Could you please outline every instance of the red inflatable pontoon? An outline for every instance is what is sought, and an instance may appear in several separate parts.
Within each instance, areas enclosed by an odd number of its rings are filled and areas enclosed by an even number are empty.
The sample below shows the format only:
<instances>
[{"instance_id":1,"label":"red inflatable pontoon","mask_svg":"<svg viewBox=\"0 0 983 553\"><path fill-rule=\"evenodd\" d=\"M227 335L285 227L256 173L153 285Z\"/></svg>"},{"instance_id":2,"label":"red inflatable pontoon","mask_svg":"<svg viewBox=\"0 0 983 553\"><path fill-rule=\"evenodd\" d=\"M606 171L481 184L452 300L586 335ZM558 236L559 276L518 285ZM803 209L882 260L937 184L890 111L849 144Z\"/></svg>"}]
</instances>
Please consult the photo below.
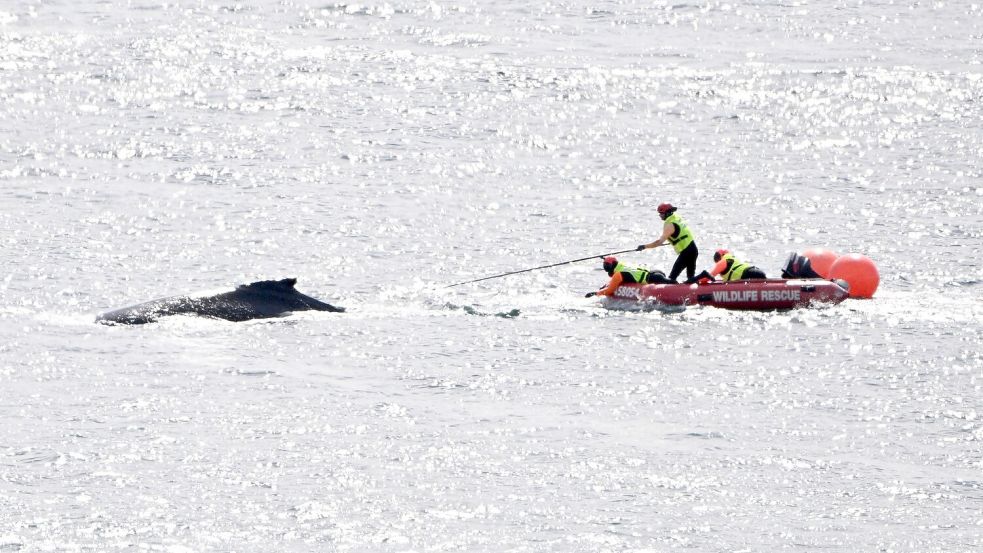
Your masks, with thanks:
<instances>
[{"instance_id":1,"label":"red inflatable pontoon","mask_svg":"<svg viewBox=\"0 0 983 553\"><path fill-rule=\"evenodd\" d=\"M814 304L838 304L849 296L847 289L833 281L818 279L766 279L723 282L712 282L704 284L625 284L618 288L613 296L606 298L608 304L616 305L627 301L639 303L649 302L670 306L704 305L728 309L747 310L779 310L810 306Z\"/></svg>"}]
</instances>

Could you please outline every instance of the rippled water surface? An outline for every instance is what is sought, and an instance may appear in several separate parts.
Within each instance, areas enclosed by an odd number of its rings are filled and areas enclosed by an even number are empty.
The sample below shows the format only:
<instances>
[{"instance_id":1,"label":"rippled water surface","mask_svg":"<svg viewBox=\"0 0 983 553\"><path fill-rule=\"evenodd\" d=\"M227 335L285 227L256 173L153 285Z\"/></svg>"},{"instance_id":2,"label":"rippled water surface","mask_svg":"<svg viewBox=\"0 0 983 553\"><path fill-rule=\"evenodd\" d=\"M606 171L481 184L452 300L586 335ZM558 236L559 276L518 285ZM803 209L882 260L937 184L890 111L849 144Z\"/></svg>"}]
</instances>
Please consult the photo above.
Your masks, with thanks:
<instances>
[{"instance_id":1,"label":"rippled water surface","mask_svg":"<svg viewBox=\"0 0 983 553\"><path fill-rule=\"evenodd\" d=\"M983 549L983 185L983 7L964 2L489 2L97 1L11 0L0 5L0 551L821 551L969 552ZM698 308L667 312L609 310L582 296L607 280L593 260L450 288L456 282L629 248L657 237L661 224L653 208L663 200L676 204L696 233L704 269L714 248L727 247L775 276L788 252L819 246L870 256L881 270L875 299L783 313L744 313ZM180 317L138 327L94 325L97 312L150 299L294 276L303 292L349 310L239 323ZM672 257L662 248L621 257L626 261L668 271Z\"/></svg>"}]
</instances>

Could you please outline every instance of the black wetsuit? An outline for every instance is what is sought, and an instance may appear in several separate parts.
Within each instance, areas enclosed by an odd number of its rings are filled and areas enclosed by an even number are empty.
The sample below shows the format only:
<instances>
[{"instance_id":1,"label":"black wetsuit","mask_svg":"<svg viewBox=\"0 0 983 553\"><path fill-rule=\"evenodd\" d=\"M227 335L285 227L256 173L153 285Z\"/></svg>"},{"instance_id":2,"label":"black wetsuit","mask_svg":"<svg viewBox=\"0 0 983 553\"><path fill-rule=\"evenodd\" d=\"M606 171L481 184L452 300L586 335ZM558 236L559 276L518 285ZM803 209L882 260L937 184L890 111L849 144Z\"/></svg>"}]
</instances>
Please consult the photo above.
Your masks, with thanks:
<instances>
[{"instance_id":1,"label":"black wetsuit","mask_svg":"<svg viewBox=\"0 0 983 553\"><path fill-rule=\"evenodd\" d=\"M746 268L742 276L742 280L759 279L767 279L766 274L760 269L754 266Z\"/></svg>"},{"instance_id":2,"label":"black wetsuit","mask_svg":"<svg viewBox=\"0 0 983 553\"><path fill-rule=\"evenodd\" d=\"M654 284L658 284L675 283L675 281L668 279L663 271L658 270L650 271L646 277L646 283Z\"/></svg>"},{"instance_id":3,"label":"black wetsuit","mask_svg":"<svg viewBox=\"0 0 983 553\"><path fill-rule=\"evenodd\" d=\"M696 265L699 252L694 240L681 252L679 253L668 277L670 281L675 281L685 267L687 279L692 279L695 274ZM677 226L676 233L680 232Z\"/></svg>"}]
</instances>

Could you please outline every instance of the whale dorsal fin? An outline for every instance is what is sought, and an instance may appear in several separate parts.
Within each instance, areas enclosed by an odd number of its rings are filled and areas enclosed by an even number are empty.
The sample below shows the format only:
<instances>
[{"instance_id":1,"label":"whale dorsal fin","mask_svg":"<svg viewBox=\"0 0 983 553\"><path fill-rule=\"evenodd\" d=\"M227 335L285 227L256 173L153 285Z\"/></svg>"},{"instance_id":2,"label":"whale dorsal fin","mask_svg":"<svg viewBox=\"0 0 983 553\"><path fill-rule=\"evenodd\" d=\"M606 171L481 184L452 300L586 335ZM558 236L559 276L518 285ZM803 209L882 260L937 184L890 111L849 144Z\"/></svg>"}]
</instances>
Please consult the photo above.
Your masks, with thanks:
<instances>
[{"instance_id":1,"label":"whale dorsal fin","mask_svg":"<svg viewBox=\"0 0 983 553\"><path fill-rule=\"evenodd\" d=\"M288 278L277 281L273 280L259 281L245 285L241 285L236 288L240 290L245 289L251 289L255 290L264 289L277 289L287 291L293 291L297 280L296 278Z\"/></svg>"}]
</instances>

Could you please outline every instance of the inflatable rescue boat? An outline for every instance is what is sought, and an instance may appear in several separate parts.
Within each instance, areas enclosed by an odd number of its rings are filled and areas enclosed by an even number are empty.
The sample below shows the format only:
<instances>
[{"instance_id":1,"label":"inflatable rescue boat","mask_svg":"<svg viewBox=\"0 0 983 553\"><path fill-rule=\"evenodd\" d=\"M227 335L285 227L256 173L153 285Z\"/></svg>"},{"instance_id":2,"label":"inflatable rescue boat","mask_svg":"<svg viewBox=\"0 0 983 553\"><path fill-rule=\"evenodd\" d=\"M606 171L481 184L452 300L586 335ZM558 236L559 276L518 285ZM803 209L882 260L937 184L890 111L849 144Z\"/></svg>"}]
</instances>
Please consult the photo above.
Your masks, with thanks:
<instances>
[{"instance_id":1,"label":"inflatable rescue boat","mask_svg":"<svg viewBox=\"0 0 983 553\"><path fill-rule=\"evenodd\" d=\"M700 305L739 310L783 310L822 304L838 304L849 296L846 284L822 279L759 279L723 282L719 281L702 284L649 284L631 283L620 286L613 295L605 298L605 306L616 307L626 302L639 303L653 303L668 306L691 306Z\"/></svg>"}]
</instances>

